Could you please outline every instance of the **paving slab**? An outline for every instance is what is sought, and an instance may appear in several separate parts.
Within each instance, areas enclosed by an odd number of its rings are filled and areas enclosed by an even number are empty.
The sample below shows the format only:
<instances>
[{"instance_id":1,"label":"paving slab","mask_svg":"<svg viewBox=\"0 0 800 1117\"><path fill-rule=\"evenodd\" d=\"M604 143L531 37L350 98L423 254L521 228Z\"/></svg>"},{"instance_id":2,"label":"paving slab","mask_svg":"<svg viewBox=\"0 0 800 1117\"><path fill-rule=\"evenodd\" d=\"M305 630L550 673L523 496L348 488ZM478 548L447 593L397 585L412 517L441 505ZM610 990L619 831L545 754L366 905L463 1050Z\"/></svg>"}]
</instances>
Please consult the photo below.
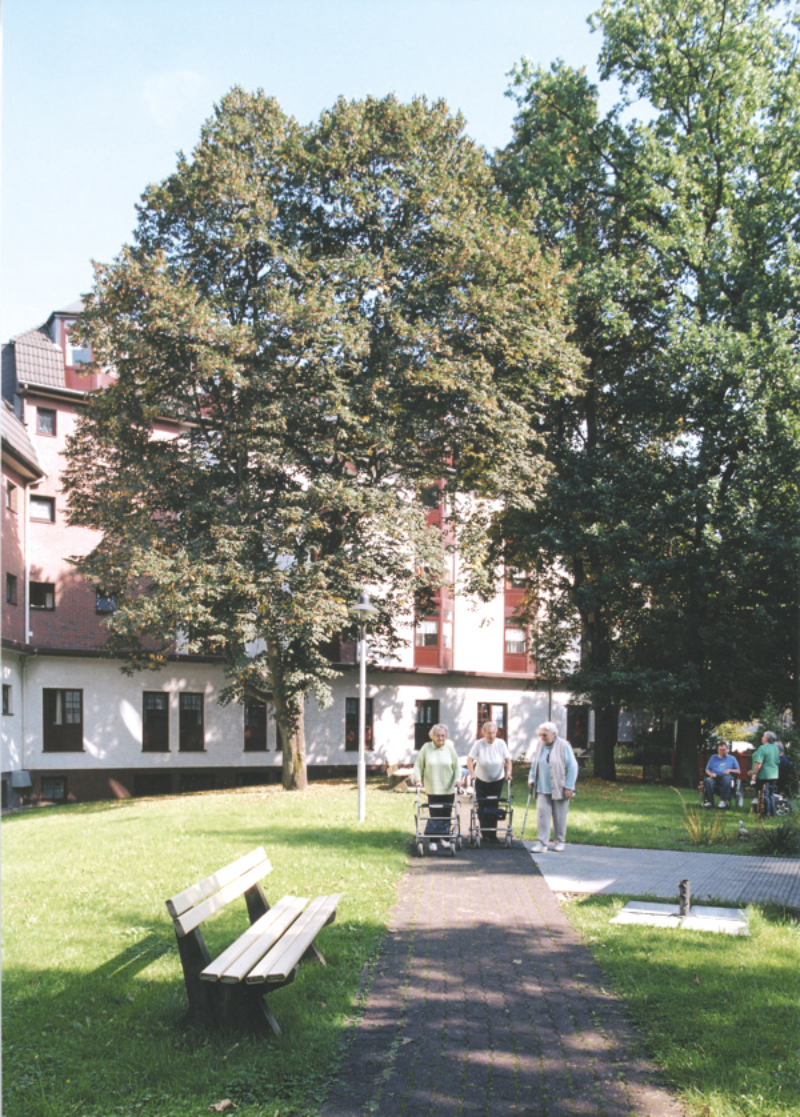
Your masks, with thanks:
<instances>
[{"instance_id":1,"label":"paving slab","mask_svg":"<svg viewBox=\"0 0 800 1117\"><path fill-rule=\"evenodd\" d=\"M620 1000L605 988L604 978L526 850L519 843L509 850L484 845L479 851L465 847L456 858L438 855L413 860L403 879L383 948L374 966L362 1019L352 1032L337 1077L317 1117L496 1117L502 1113L519 1117L680 1117L683 1110L645 1058Z\"/></svg>"},{"instance_id":2,"label":"paving slab","mask_svg":"<svg viewBox=\"0 0 800 1117\"><path fill-rule=\"evenodd\" d=\"M734 935L748 935L749 925L746 913L740 909L724 908L699 905L690 907L688 915L681 915L679 904L670 904L635 900L630 902L609 922L620 924L639 924L675 930L693 930Z\"/></svg>"},{"instance_id":3,"label":"paving slab","mask_svg":"<svg viewBox=\"0 0 800 1117\"><path fill-rule=\"evenodd\" d=\"M647 850L568 844L563 852L549 851L530 854L552 890L557 893L599 893L671 899L677 898L680 880L690 880L692 900L713 900L724 904L773 903L800 911L800 858L777 858L684 851ZM524 842L530 852L532 842Z\"/></svg>"}]
</instances>

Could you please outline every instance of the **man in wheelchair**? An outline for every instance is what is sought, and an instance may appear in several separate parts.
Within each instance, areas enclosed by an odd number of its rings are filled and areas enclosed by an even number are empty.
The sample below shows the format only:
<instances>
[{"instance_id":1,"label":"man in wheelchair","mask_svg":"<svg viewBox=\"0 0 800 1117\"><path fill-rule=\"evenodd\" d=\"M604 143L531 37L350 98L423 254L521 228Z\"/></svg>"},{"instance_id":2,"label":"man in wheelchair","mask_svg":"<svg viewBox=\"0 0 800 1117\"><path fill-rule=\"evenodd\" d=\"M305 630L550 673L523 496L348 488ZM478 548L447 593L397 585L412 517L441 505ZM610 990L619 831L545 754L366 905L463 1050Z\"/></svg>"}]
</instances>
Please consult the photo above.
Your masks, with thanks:
<instances>
[{"instance_id":1,"label":"man in wheelchair","mask_svg":"<svg viewBox=\"0 0 800 1117\"><path fill-rule=\"evenodd\" d=\"M735 785L740 776L740 770L738 762L734 756L728 753L728 746L726 742L720 741L717 747L716 755L711 756L705 771L705 777L703 783L703 807L713 807L715 794L720 797L719 808L728 808Z\"/></svg>"}]
</instances>

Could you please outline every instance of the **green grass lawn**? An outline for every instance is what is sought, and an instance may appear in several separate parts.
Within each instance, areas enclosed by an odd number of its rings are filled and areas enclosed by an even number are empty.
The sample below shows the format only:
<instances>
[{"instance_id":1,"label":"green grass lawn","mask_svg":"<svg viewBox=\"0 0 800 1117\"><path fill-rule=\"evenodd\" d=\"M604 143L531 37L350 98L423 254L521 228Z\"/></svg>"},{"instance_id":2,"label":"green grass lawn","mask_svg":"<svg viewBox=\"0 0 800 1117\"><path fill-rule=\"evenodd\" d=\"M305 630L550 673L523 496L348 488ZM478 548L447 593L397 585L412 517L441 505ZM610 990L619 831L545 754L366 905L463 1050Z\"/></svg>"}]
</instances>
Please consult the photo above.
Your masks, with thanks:
<instances>
[{"instance_id":1,"label":"green grass lawn","mask_svg":"<svg viewBox=\"0 0 800 1117\"><path fill-rule=\"evenodd\" d=\"M624 998L649 1056L659 1065L668 1084L678 1091L691 1117L796 1117L800 1112L800 919L775 907L749 907L750 935L746 938L609 923L628 898L597 896L564 900L572 923L580 930L614 990Z\"/></svg>"},{"instance_id":2,"label":"green grass lawn","mask_svg":"<svg viewBox=\"0 0 800 1117\"><path fill-rule=\"evenodd\" d=\"M737 834L740 818L754 837L762 824L750 813L750 800L746 799L743 809L700 811L699 795L695 790L683 789L678 793L666 784L646 784L632 775L623 776L615 783L589 777L582 771L579 777L576 796L570 804L568 830L569 843L654 849L683 850L701 848L690 840L684 822L685 808L699 814L707 829L716 821L720 829L717 839L708 844L702 842L702 851L753 855L758 853L754 841L739 841ZM513 796L515 809L514 826L518 837L521 830L528 793L527 782L528 768L518 765L514 769ZM535 802L531 801L525 835L526 839L535 838ZM763 824L767 830L780 826L780 819L767 819Z\"/></svg>"},{"instance_id":3,"label":"green grass lawn","mask_svg":"<svg viewBox=\"0 0 800 1117\"><path fill-rule=\"evenodd\" d=\"M305 793L287 794L274 789L50 808L8 816L3 820L3 1088L5 1117L107 1117L146 1114L156 1117L192 1117L228 1096L238 1103L241 1117L301 1114L325 1081L353 1003L364 964L377 951L407 858L412 824L412 797L371 790L367 823L358 825L356 795L352 785L314 785ZM266 847L275 871L264 881L267 895L345 893L336 921L318 938L329 967L303 965L298 982L269 996L271 1008L285 1032L281 1039L213 1038L185 1031L180 1024L187 1007L183 979L165 899L259 845ZM212 951L248 924L243 899L210 923L206 939Z\"/></svg>"},{"instance_id":4,"label":"green grass lawn","mask_svg":"<svg viewBox=\"0 0 800 1117\"><path fill-rule=\"evenodd\" d=\"M194 1117L226 1097L237 1103L240 1117L305 1117L316 1112L352 1015L365 964L377 951L411 848L414 797L369 787L367 822L359 825L354 784L330 782L291 795L274 788L50 808L9 815L3 821L3 1096L5 1117ZM699 1117L797 1114L783 1098L797 1086L799 921L753 908L754 937L746 942L608 926L609 912L619 901L602 898L570 904L569 909L613 983L632 1006L649 1049ZM329 967L304 965L298 982L269 996L271 1008L284 1030L283 1038L212 1037L184 1029L186 998L173 932L163 900L258 845L265 846L275 869L264 885L270 899L286 894L345 893L337 920L319 936ZM686 848L678 797L668 788L629 783L614 785L584 779L570 814L570 841L662 848ZM213 952L247 923L243 901L210 923L206 938ZM528 791L523 777L515 779L516 831L520 830ZM737 1073L725 1075L717 1065L720 1044ZM701 1078L697 1067L706 1059L713 1071Z\"/></svg>"}]
</instances>

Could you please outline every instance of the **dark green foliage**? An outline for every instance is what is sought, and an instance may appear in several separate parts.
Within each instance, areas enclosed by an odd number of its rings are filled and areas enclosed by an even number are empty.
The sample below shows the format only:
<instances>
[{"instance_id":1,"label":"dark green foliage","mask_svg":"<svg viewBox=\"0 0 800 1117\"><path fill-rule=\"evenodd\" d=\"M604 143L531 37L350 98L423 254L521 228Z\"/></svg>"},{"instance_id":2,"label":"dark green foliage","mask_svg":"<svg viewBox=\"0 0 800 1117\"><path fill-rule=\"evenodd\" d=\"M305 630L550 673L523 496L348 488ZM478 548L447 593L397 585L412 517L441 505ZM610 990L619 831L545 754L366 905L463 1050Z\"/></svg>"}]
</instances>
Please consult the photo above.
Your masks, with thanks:
<instances>
[{"instance_id":1,"label":"dark green foliage","mask_svg":"<svg viewBox=\"0 0 800 1117\"><path fill-rule=\"evenodd\" d=\"M412 617L414 600L442 581L441 540L425 524L418 488L445 475L454 489L467 482L502 497L522 480L535 489L539 448L525 418L553 394L569 391L576 361L564 338L561 280L556 260L543 261L531 236L495 190L484 155L442 103L382 101L341 102L303 130L266 96L233 89L207 123L191 159L181 155L176 172L143 196L135 242L98 273L81 328L99 363L116 371L115 384L94 397L72 444L67 480L72 520L103 532L103 540L79 568L115 596L118 607L109 624L109 648L139 663L161 663L181 630L184 650L221 655L231 676L229 697L270 696L284 740L284 784L302 786L305 779L301 707L309 691L325 703L333 671L325 649L337 633L353 633L352 607L362 586L375 587L379 611L371 637L376 653L390 655L398 643L398 621ZM504 456L485 452L496 440L507 448Z\"/></svg>"},{"instance_id":2,"label":"dark green foliage","mask_svg":"<svg viewBox=\"0 0 800 1117\"><path fill-rule=\"evenodd\" d=\"M753 846L757 853L764 856L795 857L800 853L800 823L796 815L790 815L773 826L767 827L762 824L752 835Z\"/></svg>"},{"instance_id":3,"label":"dark green foliage","mask_svg":"<svg viewBox=\"0 0 800 1117\"><path fill-rule=\"evenodd\" d=\"M598 709L597 753L602 774L611 778L618 705L650 709L678 720L679 763L683 777L694 779L694 758L704 727L729 717L750 718L770 691L785 704L795 694L800 450L800 386L796 354L798 196L795 181L799 149L796 11L742 0L694 0L686 5L663 0L605 2L594 22L604 35L600 76L619 82L623 98L604 118L597 112L597 92L583 75L557 63L548 73L522 65L513 74L518 111L512 143L497 158L498 179L513 200L535 205L536 232L560 248L571 270L573 337L587 360L584 391L567 405L554 400L540 421L552 468L541 497L511 512L502 532L518 566L542 561L560 571L550 585L563 617L571 610L581 639L581 663L569 682Z\"/></svg>"}]
</instances>

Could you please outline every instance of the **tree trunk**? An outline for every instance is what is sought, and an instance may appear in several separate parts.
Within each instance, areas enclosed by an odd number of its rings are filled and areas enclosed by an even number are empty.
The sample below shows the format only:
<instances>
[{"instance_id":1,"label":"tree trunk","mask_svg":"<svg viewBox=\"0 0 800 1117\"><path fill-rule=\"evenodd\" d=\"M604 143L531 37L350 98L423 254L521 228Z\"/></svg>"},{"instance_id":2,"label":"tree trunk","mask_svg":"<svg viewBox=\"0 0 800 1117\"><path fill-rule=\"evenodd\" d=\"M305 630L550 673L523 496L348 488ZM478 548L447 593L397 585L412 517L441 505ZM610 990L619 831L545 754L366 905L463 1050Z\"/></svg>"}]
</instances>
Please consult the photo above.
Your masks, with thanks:
<instances>
[{"instance_id":1,"label":"tree trunk","mask_svg":"<svg viewBox=\"0 0 800 1117\"><path fill-rule=\"evenodd\" d=\"M700 719L679 717L677 726L676 743L676 756L674 770L676 780L683 786L693 787L697 784L699 777L697 767L697 758L702 739Z\"/></svg>"},{"instance_id":2,"label":"tree trunk","mask_svg":"<svg viewBox=\"0 0 800 1117\"><path fill-rule=\"evenodd\" d=\"M281 719L280 725L283 757L282 772L282 785L285 790L304 790L308 785L304 725L304 705L301 700L295 704L295 708L286 719Z\"/></svg>"},{"instance_id":3,"label":"tree trunk","mask_svg":"<svg viewBox=\"0 0 800 1117\"><path fill-rule=\"evenodd\" d=\"M275 645L268 642L267 649L272 685L272 697L282 750L282 785L285 790L304 790L308 785L306 758L304 724L304 697L295 695L287 696L283 686L283 667L280 654Z\"/></svg>"},{"instance_id":4,"label":"tree trunk","mask_svg":"<svg viewBox=\"0 0 800 1117\"><path fill-rule=\"evenodd\" d=\"M595 777L612 781L616 781L616 773L614 752L617 741L618 711L616 706L605 706L595 710L594 772Z\"/></svg>"}]
</instances>

